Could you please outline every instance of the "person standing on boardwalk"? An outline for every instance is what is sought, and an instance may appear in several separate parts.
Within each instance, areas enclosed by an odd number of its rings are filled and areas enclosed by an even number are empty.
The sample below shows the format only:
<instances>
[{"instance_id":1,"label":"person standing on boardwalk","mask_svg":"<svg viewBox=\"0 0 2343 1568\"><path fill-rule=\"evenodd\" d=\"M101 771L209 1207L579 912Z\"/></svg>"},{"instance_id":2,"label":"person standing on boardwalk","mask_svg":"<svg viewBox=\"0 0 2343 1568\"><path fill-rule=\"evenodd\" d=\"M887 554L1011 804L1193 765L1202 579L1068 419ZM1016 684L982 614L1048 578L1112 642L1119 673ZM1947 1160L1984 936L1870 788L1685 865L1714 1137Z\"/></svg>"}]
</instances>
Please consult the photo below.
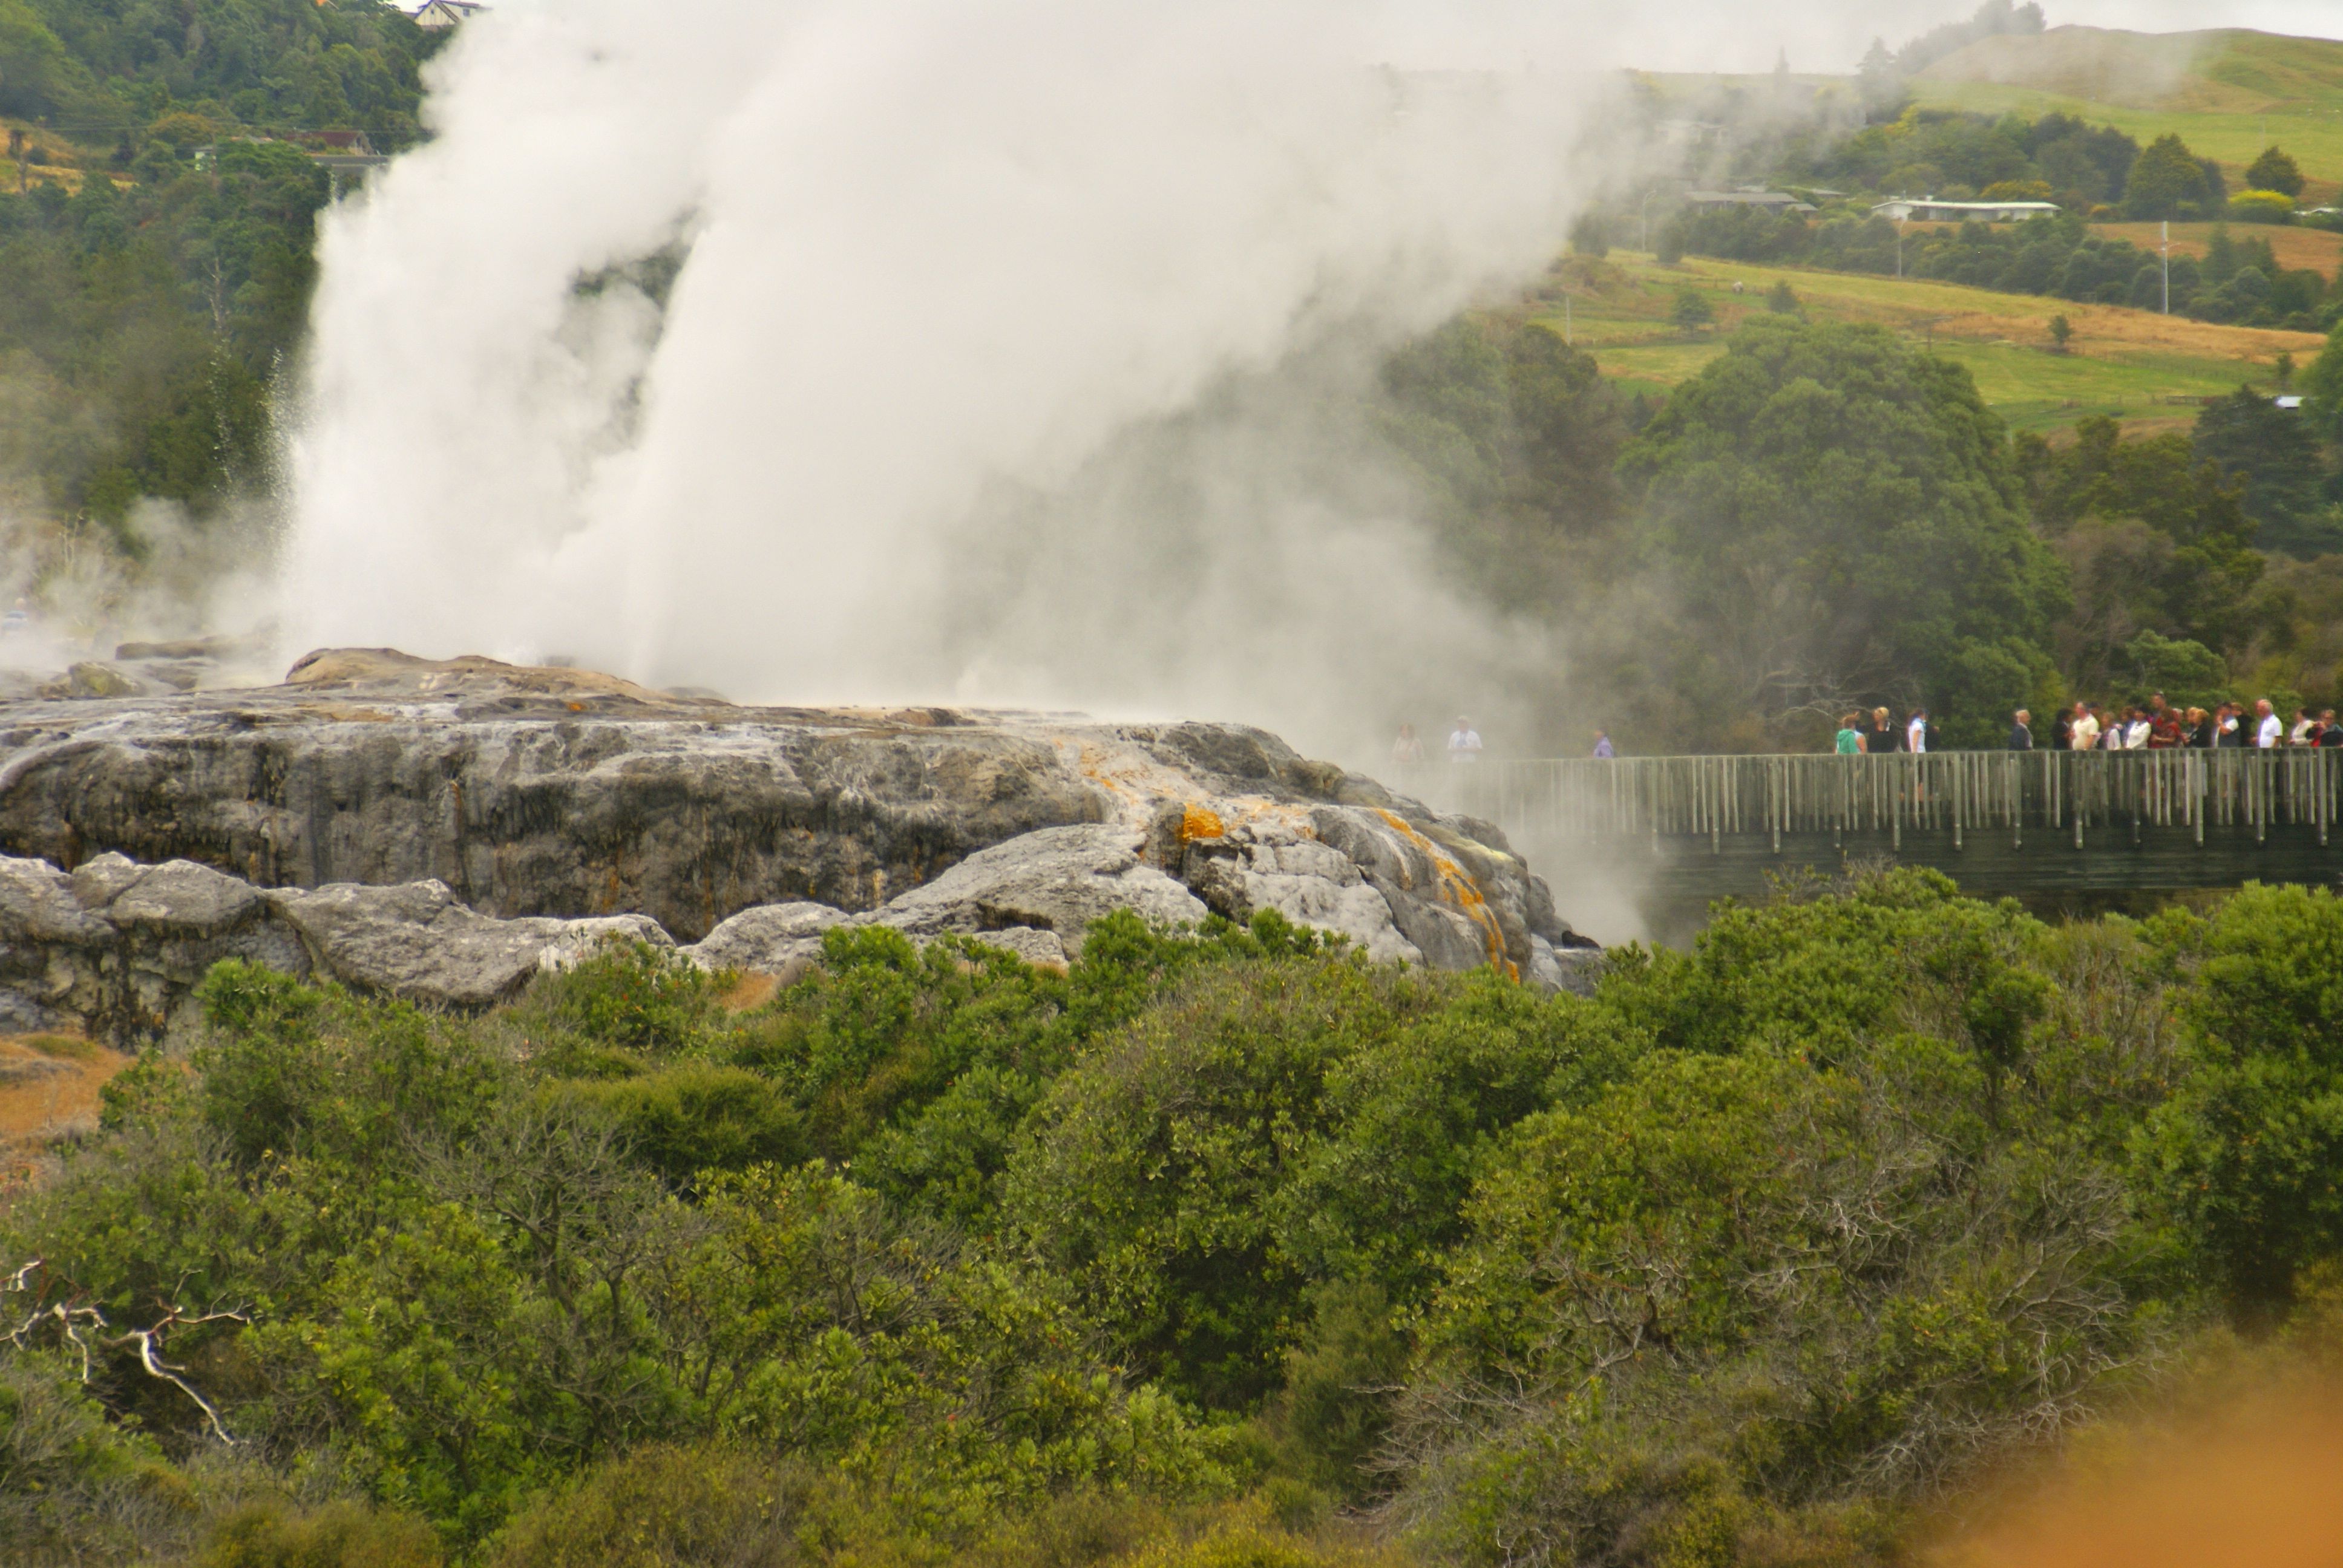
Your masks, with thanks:
<instances>
[{"instance_id":1,"label":"person standing on boardwalk","mask_svg":"<svg viewBox=\"0 0 2343 1568\"><path fill-rule=\"evenodd\" d=\"M1865 734L1866 753L1876 755L1892 753L1902 749L1902 733L1894 722L1889 709L1884 707L1874 709L1870 724Z\"/></svg>"},{"instance_id":2,"label":"person standing on boardwalk","mask_svg":"<svg viewBox=\"0 0 2343 1568\"><path fill-rule=\"evenodd\" d=\"M1469 717L1460 716L1447 743L1448 759L1453 764L1476 764L1483 747L1482 739L1473 728Z\"/></svg>"},{"instance_id":3,"label":"person standing on boardwalk","mask_svg":"<svg viewBox=\"0 0 2343 1568\"><path fill-rule=\"evenodd\" d=\"M2079 700L2076 703L2073 718L2068 729L2070 749L2075 751L2087 751L2096 749L2099 733L2099 723L2087 703Z\"/></svg>"},{"instance_id":4,"label":"person standing on boardwalk","mask_svg":"<svg viewBox=\"0 0 2343 1568\"><path fill-rule=\"evenodd\" d=\"M1910 713L1906 727L1905 749L1915 755L1927 752L1928 729L1926 708L1915 708Z\"/></svg>"},{"instance_id":5,"label":"person standing on boardwalk","mask_svg":"<svg viewBox=\"0 0 2343 1568\"><path fill-rule=\"evenodd\" d=\"M1392 761L1397 767L1404 769L1419 765L1423 760L1423 750L1413 723L1403 723L1392 749Z\"/></svg>"},{"instance_id":6,"label":"person standing on boardwalk","mask_svg":"<svg viewBox=\"0 0 2343 1568\"><path fill-rule=\"evenodd\" d=\"M2015 711L2006 748L2013 751L2030 751L2036 748L2030 726L2031 712L2024 708Z\"/></svg>"},{"instance_id":7,"label":"person standing on boardwalk","mask_svg":"<svg viewBox=\"0 0 2343 1568\"><path fill-rule=\"evenodd\" d=\"M1861 722L1861 714L1850 713L1843 717L1834 742L1835 755L1845 756L1864 754L1865 739L1858 727Z\"/></svg>"},{"instance_id":8,"label":"person standing on boardwalk","mask_svg":"<svg viewBox=\"0 0 2343 1568\"><path fill-rule=\"evenodd\" d=\"M2284 724L2268 698L2258 699L2256 706L2257 724L2255 734L2255 746L2261 749L2272 749L2280 745L2284 735Z\"/></svg>"},{"instance_id":9,"label":"person standing on boardwalk","mask_svg":"<svg viewBox=\"0 0 2343 1568\"><path fill-rule=\"evenodd\" d=\"M1594 758L1601 759L1609 759L1615 758L1615 749L1606 730L1598 729L1592 754Z\"/></svg>"}]
</instances>

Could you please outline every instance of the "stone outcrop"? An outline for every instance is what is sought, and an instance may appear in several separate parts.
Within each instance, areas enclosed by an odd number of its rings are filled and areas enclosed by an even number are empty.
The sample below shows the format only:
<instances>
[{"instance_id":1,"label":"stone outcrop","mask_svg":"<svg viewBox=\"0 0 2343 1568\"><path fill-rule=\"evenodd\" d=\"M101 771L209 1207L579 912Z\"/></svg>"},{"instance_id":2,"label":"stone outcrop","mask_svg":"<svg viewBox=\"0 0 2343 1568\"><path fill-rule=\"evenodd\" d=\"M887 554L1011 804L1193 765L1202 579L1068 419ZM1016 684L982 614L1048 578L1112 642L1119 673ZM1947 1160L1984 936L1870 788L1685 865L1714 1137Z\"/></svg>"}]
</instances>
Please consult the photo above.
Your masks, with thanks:
<instances>
[{"instance_id":1,"label":"stone outcrop","mask_svg":"<svg viewBox=\"0 0 2343 1568\"><path fill-rule=\"evenodd\" d=\"M1576 939L1493 826L1438 812L1245 726L1103 724L1080 717L943 709L762 709L653 690L595 672L337 649L307 657L276 688L0 699L0 852L18 857L0 888L0 1015L106 1019L105 1033L162 1028L173 989L221 956L240 956L447 1006L482 1006L609 930L686 943L702 962L775 972L808 960L826 926L867 918L923 939L948 932L979 936L1044 962L1075 955L1088 924L1116 908L1173 923L1267 910L1349 936L1373 956L1454 969L1493 963L1543 986L1573 982Z\"/></svg>"}]
</instances>

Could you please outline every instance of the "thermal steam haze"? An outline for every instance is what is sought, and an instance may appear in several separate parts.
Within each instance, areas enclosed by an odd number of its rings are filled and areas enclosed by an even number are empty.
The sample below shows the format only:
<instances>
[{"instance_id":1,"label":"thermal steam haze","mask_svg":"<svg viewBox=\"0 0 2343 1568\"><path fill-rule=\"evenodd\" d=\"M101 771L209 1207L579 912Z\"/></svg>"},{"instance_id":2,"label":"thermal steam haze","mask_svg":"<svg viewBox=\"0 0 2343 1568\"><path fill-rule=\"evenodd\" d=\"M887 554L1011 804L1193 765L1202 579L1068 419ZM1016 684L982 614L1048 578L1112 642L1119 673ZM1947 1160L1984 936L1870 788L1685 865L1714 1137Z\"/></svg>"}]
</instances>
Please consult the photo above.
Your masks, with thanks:
<instances>
[{"instance_id":1,"label":"thermal steam haze","mask_svg":"<svg viewBox=\"0 0 2343 1568\"><path fill-rule=\"evenodd\" d=\"M1731 66L1779 47L1841 67L1886 20L1875 6L1803 7L1792 22L1730 4L1368 6L1344 0L1164 5L1118 1L516 0L468 25L437 67L427 115L438 135L326 219L307 396L291 440L295 515L278 618L300 645L388 644L425 654L572 658L647 680L774 701L947 700L1248 719L1354 759L1394 712L1429 720L1469 706L1502 739L1510 696L1554 657L1531 627L1505 623L1443 587L1403 485L1378 470L1342 414L1385 347L1540 271L1597 179L1627 171L1634 150L1603 146L1604 68ZM664 312L624 276L576 286L665 250L685 258ZM1498 67L1469 89L1398 81L1383 65Z\"/></svg>"}]
</instances>

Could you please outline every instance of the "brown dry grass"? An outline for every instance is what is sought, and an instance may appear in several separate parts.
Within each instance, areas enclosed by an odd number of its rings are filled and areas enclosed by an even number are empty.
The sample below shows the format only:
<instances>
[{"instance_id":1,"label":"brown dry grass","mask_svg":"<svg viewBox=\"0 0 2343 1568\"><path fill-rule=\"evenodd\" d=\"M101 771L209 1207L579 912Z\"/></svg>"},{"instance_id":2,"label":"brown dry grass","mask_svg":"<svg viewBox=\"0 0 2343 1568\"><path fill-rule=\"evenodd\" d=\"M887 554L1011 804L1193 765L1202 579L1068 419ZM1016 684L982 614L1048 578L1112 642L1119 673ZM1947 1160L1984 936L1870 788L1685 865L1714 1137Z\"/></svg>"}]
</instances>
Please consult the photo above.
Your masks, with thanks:
<instances>
[{"instance_id":1,"label":"brown dry grass","mask_svg":"<svg viewBox=\"0 0 2343 1568\"><path fill-rule=\"evenodd\" d=\"M129 1063L129 1058L79 1037L54 1033L0 1037L0 1148L31 1153L50 1141L95 1127L103 1086Z\"/></svg>"},{"instance_id":2,"label":"brown dry grass","mask_svg":"<svg viewBox=\"0 0 2343 1568\"><path fill-rule=\"evenodd\" d=\"M2230 225L2228 231L2234 239L2267 239L2279 266L2290 270L2314 269L2331 278L2343 260L2343 234L2288 226ZM2159 225L2149 222L2093 225L2092 232L2102 236L2125 239L2153 253L2159 246ZM2208 223L2173 224L2171 234L2172 255L2202 258L2214 226Z\"/></svg>"}]
</instances>

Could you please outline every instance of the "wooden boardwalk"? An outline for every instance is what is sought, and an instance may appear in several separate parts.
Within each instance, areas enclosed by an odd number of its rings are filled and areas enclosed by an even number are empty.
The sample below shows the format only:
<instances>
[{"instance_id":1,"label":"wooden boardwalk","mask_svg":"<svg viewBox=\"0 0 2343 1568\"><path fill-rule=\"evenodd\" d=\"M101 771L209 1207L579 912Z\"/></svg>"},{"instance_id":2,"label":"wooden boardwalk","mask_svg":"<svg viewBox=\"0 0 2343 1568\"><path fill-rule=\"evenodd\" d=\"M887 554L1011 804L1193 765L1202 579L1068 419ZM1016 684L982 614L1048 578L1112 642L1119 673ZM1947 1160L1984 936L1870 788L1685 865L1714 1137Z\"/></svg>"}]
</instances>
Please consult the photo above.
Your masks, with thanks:
<instances>
[{"instance_id":1,"label":"wooden boardwalk","mask_svg":"<svg viewBox=\"0 0 2343 1568\"><path fill-rule=\"evenodd\" d=\"M1560 892L1577 873L1634 882L1655 928L1681 929L1717 897L1762 898L1780 877L1806 869L1830 874L1860 859L1936 866L1977 895L2067 896L2237 886L2252 879L2337 885L2343 877L2343 750L2173 750L2130 752L1947 752L1920 756L1770 755L1498 761L1422 768L1402 784L1438 806L1497 823Z\"/></svg>"}]
</instances>

